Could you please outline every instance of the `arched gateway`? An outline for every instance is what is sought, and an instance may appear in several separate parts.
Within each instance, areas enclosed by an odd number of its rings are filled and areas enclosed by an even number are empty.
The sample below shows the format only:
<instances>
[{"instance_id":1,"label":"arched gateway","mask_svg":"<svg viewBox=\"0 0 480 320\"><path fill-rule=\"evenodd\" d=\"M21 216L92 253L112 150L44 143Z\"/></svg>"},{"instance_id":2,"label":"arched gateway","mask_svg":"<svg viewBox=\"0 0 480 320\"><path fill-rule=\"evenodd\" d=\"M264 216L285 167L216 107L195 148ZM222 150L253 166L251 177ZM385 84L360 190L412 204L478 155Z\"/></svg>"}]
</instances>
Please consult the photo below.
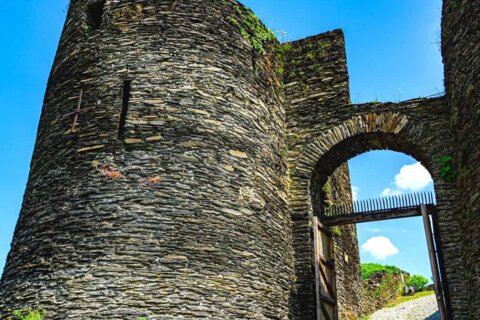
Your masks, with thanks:
<instances>
[{"instance_id":1,"label":"arched gateway","mask_svg":"<svg viewBox=\"0 0 480 320\"><path fill-rule=\"evenodd\" d=\"M297 219L293 224L301 230L301 224L311 225L315 216L321 218L323 214L322 188L335 170L352 157L371 150L388 149L405 153L414 157L425 165L431 173L436 183L437 215L441 242L446 243L453 241L452 236L459 233L458 226L454 219L453 206L455 195L451 180L444 172L445 161L451 153L452 142L448 130L448 120L445 116L446 107L444 99L419 99L397 104L372 104L347 106L337 111L339 119L344 112L350 117L324 126L317 135L308 140L295 161L296 165L291 168L291 198L296 202L303 198L304 206L293 206L293 213L298 217L303 216L303 219ZM446 274L455 277L457 273L457 264L460 260L459 252L455 248L446 248L445 255L449 257L445 264ZM308 246L313 237L306 237L293 245L301 247ZM303 265L297 265L298 269L311 270L311 262L305 261ZM308 305L302 305L302 311L308 310Z\"/></svg>"},{"instance_id":2,"label":"arched gateway","mask_svg":"<svg viewBox=\"0 0 480 320\"><path fill-rule=\"evenodd\" d=\"M341 188L348 179L347 167L342 164L349 158L368 150L389 148L412 155L429 169L435 180L439 228L447 288L450 293L452 319L480 319L480 268L479 143L480 7L475 0L444 0L442 42L446 81L446 96L399 103L351 105L344 39L341 29L281 45L250 10L233 0L72 0L47 88L26 193L0 286L0 319L9 319L12 310L25 307L44 309L49 320L78 319L239 319L314 319L316 311L314 282L312 222L321 209L316 203L318 189L334 171L336 192L351 200L348 190ZM339 283L351 283L358 270L356 232L352 227L337 248L349 247L353 254L339 276ZM338 304L339 308L358 303L355 291L344 287Z\"/></svg>"}]
</instances>

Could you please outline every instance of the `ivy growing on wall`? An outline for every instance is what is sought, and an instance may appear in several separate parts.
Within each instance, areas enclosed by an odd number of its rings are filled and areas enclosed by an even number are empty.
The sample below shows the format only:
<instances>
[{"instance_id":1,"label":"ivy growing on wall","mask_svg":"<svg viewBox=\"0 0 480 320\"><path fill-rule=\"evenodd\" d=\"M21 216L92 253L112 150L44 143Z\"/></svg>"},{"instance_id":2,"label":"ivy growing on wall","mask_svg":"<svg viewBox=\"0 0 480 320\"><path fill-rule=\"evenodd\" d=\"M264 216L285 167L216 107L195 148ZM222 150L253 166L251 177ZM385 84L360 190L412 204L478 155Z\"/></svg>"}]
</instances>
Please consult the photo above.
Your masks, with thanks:
<instances>
[{"instance_id":1,"label":"ivy growing on wall","mask_svg":"<svg viewBox=\"0 0 480 320\"><path fill-rule=\"evenodd\" d=\"M439 158L437 161L440 167L440 175L444 180L449 182L453 181L456 177L457 173L453 166L453 160L452 156L448 155Z\"/></svg>"}]
</instances>

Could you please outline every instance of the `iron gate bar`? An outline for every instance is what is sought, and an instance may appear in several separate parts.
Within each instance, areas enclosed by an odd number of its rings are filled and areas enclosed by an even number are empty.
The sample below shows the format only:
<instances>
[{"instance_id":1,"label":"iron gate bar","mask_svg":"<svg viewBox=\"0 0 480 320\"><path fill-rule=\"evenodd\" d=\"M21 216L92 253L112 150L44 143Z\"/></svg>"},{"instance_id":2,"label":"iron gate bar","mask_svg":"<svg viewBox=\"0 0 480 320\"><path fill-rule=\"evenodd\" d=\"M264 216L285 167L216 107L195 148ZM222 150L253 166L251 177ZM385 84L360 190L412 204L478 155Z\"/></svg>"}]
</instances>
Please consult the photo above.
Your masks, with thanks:
<instances>
[{"instance_id":1,"label":"iron gate bar","mask_svg":"<svg viewBox=\"0 0 480 320\"><path fill-rule=\"evenodd\" d=\"M368 222L380 220L384 220L402 218L408 217L421 216L420 204L425 204L429 212L433 213L436 207L435 198L433 192L423 192L419 193L409 194L404 195L385 197L374 199L355 201L351 203L341 204L325 207L322 216L322 222L327 225L339 225Z\"/></svg>"}]
</instances>

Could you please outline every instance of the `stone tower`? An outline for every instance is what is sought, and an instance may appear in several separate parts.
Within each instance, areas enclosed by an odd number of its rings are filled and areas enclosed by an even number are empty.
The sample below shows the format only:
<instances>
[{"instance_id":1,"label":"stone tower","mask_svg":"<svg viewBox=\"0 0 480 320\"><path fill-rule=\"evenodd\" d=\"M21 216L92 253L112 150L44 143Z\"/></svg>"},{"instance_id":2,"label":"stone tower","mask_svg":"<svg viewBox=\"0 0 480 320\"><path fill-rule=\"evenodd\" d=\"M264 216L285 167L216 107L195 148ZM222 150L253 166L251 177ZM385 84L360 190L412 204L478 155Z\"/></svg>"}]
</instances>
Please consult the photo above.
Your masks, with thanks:
<instances>
[{"instance_id":1,"label":"stone tower","mask_svg":"<svg viewBox=\"0 0 480 320\"><path fill-rule=\"evenodd\" d=\"M191 1L157 0L129 1L99 0L72 0L46 92L27 190L1 285L0 308L6 311L24 306L42 306L50 319L135 319L141 315L169 319L213 317L219 319L287 319L293 275L293 255L289 212L287 202L285 117L281 84L271 49L277 44L275 38L251 12L234 1L195 0Z\"/></svg>"}]
</instances>

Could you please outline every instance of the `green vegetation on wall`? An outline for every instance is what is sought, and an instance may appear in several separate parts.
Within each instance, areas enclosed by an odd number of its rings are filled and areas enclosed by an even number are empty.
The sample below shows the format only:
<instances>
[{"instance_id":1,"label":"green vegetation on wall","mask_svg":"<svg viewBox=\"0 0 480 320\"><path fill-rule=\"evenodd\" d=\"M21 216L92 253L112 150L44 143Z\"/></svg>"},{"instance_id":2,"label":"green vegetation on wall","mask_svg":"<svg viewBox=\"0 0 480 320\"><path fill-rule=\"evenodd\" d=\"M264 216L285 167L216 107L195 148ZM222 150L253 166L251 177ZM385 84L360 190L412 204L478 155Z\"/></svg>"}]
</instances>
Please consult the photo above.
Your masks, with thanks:
<instances>
[{"instance_id":1,"label":"green vegetation on wall","mask_svg":"<svg viewBox=\"0 0 480 320\"><path fill-rule=\"evenodd\" d=\"M241 34L245 39L249 41L252 46L257 52L261 54L265 54L265 49L268 43L272 42L277 39L273 31L266 27L260 20L250 9L241 6L233 2L227 0L223 0L224 3L229 3L233 8L238 17L229 19L230 23L235 26L239 29Z\"/></svg>"},{"instance_id":2,"label":"green vegetation on wall","mask_svg":"<svg viewBox=\"0 0 480 320\"><path fill-rule=\"evenodd\" d=\"M437 162L440 166L440 174L442 178L446 181L450 182L454 180L456 178L457 174L453 166L453 157L449 155L447 155L438 159Z\"/></svg>"},{"instance_id":3,"label":"green vegetation on wall","mask_svg":"<svg viewBox=\"0 0 480 320\"><path fill-rule=\"evenodd\" d=\"M342 235L342 231L340 227L339 226L335 226L331 228L331 230L333 234L333 235L338 237Z\"/></svg>"},{"instance_id":4,"label":"green vegetation on wall","mask_svg":"<svg viewBox=\"0 0 480 320\"><path fill-rule=\"evenodd\" d=\"M44 314L42 310L41 310L40 310L20 309L22 310L15 310L12 312L12 316L17 320L44 320L45 318Z\"/></svg>"},{"instance_id":5,"label":"green vegetation on wall","mask_svg":"<svg viewBox=\"0 0 480 320\"><path fill-rule=\"evenodd\" d=\"M330 210L330 209L334 204L332 198L333 198L332 194L332 190L331 183L330 179L329 179L322 188L323 194L323 199L325 210Z\"/></svg>"},{"instance_id":6,"label":"green vegetation on wall","mask_svg":"<svg viewBox=\"0 0 480 320\"><path fill-rule=\"evenodd\" d=\"M276 60L278 64L277 69L277 75L282 76L284 72L285 68L285 61L287 54L291 51L293 47L291 43L285 43L283 44L279 44L275 47L274 51Z\"/></svg>"}]
</instances>

